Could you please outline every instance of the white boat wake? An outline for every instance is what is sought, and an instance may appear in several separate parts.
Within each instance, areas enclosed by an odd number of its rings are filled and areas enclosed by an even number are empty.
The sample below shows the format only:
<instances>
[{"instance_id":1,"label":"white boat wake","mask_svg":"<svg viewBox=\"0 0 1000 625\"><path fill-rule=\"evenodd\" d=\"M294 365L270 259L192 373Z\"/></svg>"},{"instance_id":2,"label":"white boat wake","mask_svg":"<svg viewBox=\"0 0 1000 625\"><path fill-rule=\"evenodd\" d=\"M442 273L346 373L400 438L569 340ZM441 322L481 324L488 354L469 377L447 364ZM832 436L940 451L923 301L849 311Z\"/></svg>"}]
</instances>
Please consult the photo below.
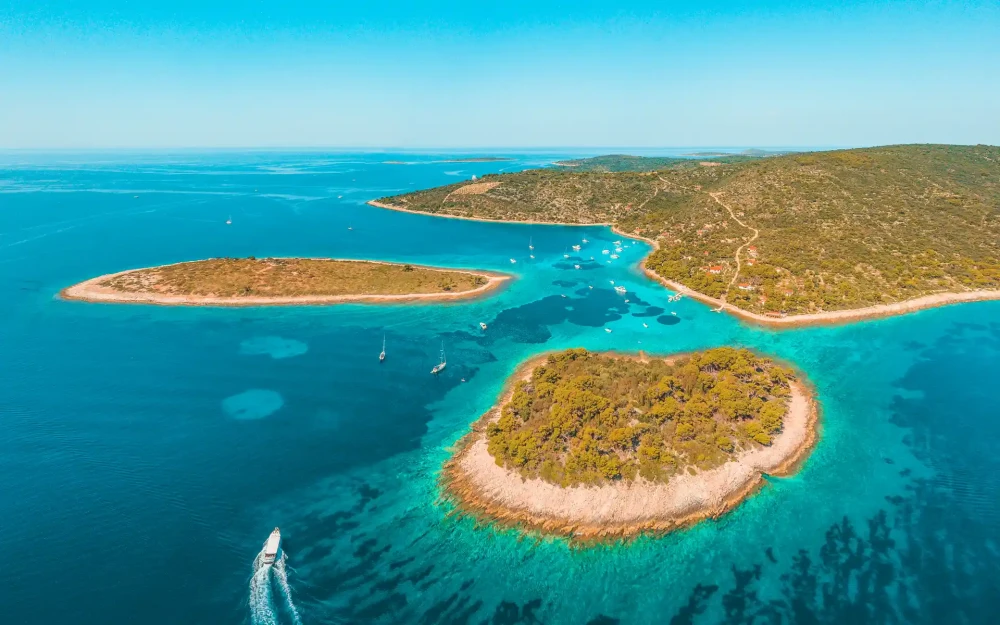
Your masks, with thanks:
<instances>
[{"instance_id":1,"label":"white boat wake","mask_svg":"<svg viewBox=\"0 0 1000 625\"><path fill-rule=\"evenodd\" d=\"M298 612L293 602L291 590L288 583L286 565L286 557L283 551L280 558L273 564L267 564L263 563L264 549L254 559L254 570L250 581L249 596L249 603L252 625L280 625L282 612L286 611L293 625L303 625ZM275 582L278 587L281 601L283 601L282 610L274 604L272 597L272 586Z\"/></svg>"},{"instance_id":2,"label":"white boat wake","mask_svg":"<svg viewBox=\"0 0 1000 625\"><path fill-rule=\"evenodd\" d=\"M274 609L271 599L271 591L270 572L273 565L263 563L263 549L254 560L254 569L250 584L249 604L251 613L251 624L256 625L278 625L277 613Z\"/></svg>"},{"instance_id":3,"label":"white boat wake","mask_svg":"<svg viewBox=\"0 0 1000 625\"><path fill-rule=\"evenodd\" d=\"M293 602L291 591L287 578L286 565L286 557L283 551L281 557L273 566L274 575L283 596L294 625L302 625L297 609Z\"/></svg>"}]
</instances>

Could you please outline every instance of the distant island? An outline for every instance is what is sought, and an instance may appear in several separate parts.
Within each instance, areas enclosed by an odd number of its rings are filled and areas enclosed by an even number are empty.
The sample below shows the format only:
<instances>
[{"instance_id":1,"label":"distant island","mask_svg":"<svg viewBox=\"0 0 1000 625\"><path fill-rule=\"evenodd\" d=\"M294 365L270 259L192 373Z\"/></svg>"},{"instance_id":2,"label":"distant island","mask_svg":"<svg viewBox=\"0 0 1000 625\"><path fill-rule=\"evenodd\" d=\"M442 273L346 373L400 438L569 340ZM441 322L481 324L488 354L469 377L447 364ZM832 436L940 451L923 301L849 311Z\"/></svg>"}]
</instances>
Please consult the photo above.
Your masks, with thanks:
<instances>
[{"instance_id":1,"label":"distant island","mask_svg":"<svg viewBox=\"0 0 1000 625\"><path fill-rule=\"evenodd\" d=\"M656 248L643 264L650 276L712 306L757 323L780 326L836 322L897 314L950 303L1000 298L1000 148L993 146L906 145L779 155L755 152L704 161L619 155L560 162L568 166L485 176L474 184L462 183L377 200L373 205L450 217L523 222L613 225L619 233L646 240Z\"/></svg>"},{"instance_id":2,"label":"distant island","mask_svg":"<svg viewBox=\"0 0 1000 625\"><path fill-rule=\"evenodd\" d=\"M480 296L497 288L512 276L492 272L448 269L387 262L308 258L250 258L215 258L125 271L94 278L64 289L60 294L64 299L104 302L180 305L243 306L329 304L351 302L376 302L381 303L469 298Z\"/></svg>"},{"instance_id":3,"label":"distant island","mask_svg":"<svg viewBox=\"0 0 1000 625\"><path fill-rule=\"evenodd\" d=\"M462 158L446 159L439 162L447 163L470 163L493 162L511 161L513 159L509 157L470 157L466 158Z\"/></svg>"},{"instance_id":4,"label":"distant island","mask_svg":"<svg viewBox=\"0 0 1000 625\"><path fill-rule=\"evenodd\" d=\"M818 414L811 392L792 370L747 350L725 347L660 359L593 353L578 348L532 359L519 367L501 401L474 425L442 472L442 487L461 512L503 524L584 539L629 537L644 532L664 532L727 511L755 491L762 483L762 474L787 475L799 465L817 440Z\"/></svg>"}]
</instances>

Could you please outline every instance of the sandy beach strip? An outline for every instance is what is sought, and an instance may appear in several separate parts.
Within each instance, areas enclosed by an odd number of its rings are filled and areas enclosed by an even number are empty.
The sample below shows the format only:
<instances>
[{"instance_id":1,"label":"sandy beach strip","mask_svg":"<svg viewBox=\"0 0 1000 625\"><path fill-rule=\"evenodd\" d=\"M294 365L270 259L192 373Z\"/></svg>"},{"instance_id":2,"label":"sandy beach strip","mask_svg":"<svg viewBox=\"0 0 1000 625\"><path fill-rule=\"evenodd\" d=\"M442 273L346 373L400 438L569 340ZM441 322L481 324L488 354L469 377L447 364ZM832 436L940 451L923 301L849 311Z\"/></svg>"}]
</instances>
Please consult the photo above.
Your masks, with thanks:
<instances>
[{"instance_id":1,"label":"sandy beach strip","mask_svg":"<svg viewBox=\"0 0 1000 625\"><path fill-rule=\"evenodd\" d=\"M692 289L678 282L664 278L645 265L648 257L640 262L640 268L647 277L672 290L749 322L775 328L788 328L847 323L899 315L952 304L996 300L1000 300L1000 290L983 290L937 293L890 304L884 304L861 308L773 317L747 311ZM444 218L493 223L510 223L540 225L585 226L608 226L616 235L649 243L655 251L659 246L657 241L640 235L626 233L613 224L601 222L589 223L570 223L535 221L497 220L417 211L369 200L369 205L390 210Z\"/></svg>"},{"instance_id":2,"label":"sandy beach strip","mask_svg":"<svg viewBox=\"0 0 1000 625\"><path fill-rule=\"evenodd\" d=\"M961 292L944 292L927 295L904 301L861 308L773 317L750 312L689 288L680 283L664 278L646 266L644 259L640 265L645 275L672 290L749 322L771 327L786 328L839 324L867 320L916 312L921 310L953 304L995 300L1000 300L1000 290L981 290Z\"/></svg>"},{"instance_id":3,"label":"sandy beach strip","mask_svg":"<svg viewBox=\"0 0 1000 625\"><path fill-rule=\"evenodd\" d=\"M601 222L575 223L567 222L540 221L518 220L504 220L437 213L409 209L401 206L383 203L371 199L367 204L378 208L413 214L435 217L489 223L565 226L589 227L596 226L607 226L609 227L613 224Z\"/></svg>"},{"instance_id":4,"label":"sandy beach strip","mask_svg":"<svg viewBox=\"0 0 1000 625\"><path fill-rule=\"evenodd\" d=\"M496 290L512 279L512 275L488 271L432 267L407 263L392 263L380 261L326 258L312 258L311 260L323 260L391 265L408 264L416 268L442 272L459 272L487 278L487 283L471 290L456 292L403 294L368 294L325 296L290 296L268 297L264 296L224 297L125 292L100 284L105 281L125 274L157 268L153 267L134 269L98 276L64 289L58 294L61 299L92 302L149 304L171 306L202 306L247 307L285 305L330 305L346 303L370 303L383 304L474 299L484 296Z\"/></svg>"},{"instance_id":5,"label":"sandy beach strip","mask_svg":"<svg viewBox=\"0 0 1000 625\"><path fill-rule=\"evenodd\" d=\"M459 442L455 456L446 464L442 474L443 495L455 502L458 512L481 519L485 522L561 536L580 541L620 540L646 533L661 534L704 520L717 517L736 506L762 486L765 475L786 476L796 471L818 440L818 408L812 393L802 381L793 382L788 414L785 418L782 432L774 438L772 445L747 451L722 466L692 475L687 473L671 477L665 485L641 480L594 487L580 486L565 488L537 479L524 479L517 473L497 465L487 449L486 426L499 416L499 408L510 399L515 381L528 377L533 369L545 360L545 355L527 362L519 368L500 401L474 425L473 431Z\"/></svg>"}]
</instances>

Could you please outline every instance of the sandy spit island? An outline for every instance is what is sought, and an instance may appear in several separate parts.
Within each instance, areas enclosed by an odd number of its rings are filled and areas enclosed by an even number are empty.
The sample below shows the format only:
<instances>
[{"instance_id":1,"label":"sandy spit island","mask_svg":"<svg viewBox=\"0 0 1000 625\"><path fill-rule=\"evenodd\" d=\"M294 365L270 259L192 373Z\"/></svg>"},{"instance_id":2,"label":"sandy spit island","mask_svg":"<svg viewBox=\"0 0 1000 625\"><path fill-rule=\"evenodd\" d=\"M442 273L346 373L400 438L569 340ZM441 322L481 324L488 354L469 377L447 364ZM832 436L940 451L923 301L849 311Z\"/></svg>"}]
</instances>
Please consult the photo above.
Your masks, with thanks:
<instances>
[{"instance_id":1,"label":"sandy spit island","mask_svg":"<svg viewBox=\"0 0 1000 625\"><path fill-rule=\"evenodd\" d=\"M397 303L471 299L481 297L500 288L514 276L489 271L439 268L419 265L362 260L311 258L209 259L136 269L102 275L63 289L58 295L63 299L93 302L193 306L326 305L344 303ZM249 271L242 265L222 271L213 266L205 270L203 266L227 262L266 265L266 271ZM234 279L248 285L241 292L232 292ZM282 292L292 288L296 293ZM449 284L446 291L440 284Z\"/></svg>"},{"instance_id":2,"label":"sandy spit island","mask_svg":"<svg viewBox=\"0 0 1000 625\"><path fill-rule=\"evenodd\" d=\"M443 496L456 504L458 513L472 516L486 522L563 537L579 542L612 541L632 538L642 534L663 534L711 518L717 518L755 493L764 483L764 475L789 476L797 470L819 440L819 419L817 402L806 384L798 380L791 382L791 395L782 430L768 447L755 448L716 468L694 474L686 473L674 476L665 484L648 482L641 479L612 485L563 487L537 479L525 479L516 473L498 465L487 450L486 427L500 417L500 408L510 399L516 381L530 378L533 370L548 358L546 354L527 361L516 370L498 403L474 424L472 431L458 442L455 455L445 464L441 478Z\"/></svg>"}]
</instances>

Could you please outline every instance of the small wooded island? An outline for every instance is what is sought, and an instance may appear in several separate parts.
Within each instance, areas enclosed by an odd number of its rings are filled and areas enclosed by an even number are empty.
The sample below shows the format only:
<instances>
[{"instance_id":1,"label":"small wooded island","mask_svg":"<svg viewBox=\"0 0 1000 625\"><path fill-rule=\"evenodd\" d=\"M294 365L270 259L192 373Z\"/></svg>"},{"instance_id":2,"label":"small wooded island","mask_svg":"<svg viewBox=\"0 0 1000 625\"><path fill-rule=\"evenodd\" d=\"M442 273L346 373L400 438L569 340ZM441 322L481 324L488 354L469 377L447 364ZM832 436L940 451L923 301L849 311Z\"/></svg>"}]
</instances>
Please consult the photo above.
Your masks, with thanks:
<instances>
[{"instance_id":1,"label":"small wooded island","mask_svg":"<svg viewBox=\"0 0 1000 625\"><path fill-rule=\"evenodd\" d=\"M536 358L519 367L499 404L483 416L460 442L455 456L445 465L442 478L444 490L462 512L493 521L577 539L621 538L645 532L664 532L727 511L752 493L763 481L762 473L781 475L791 472L811 449L817 438L817 411L811 394L792 370L744 349L724 347L659 360L611 354L597 354L575 349Z\"/></svg>"},{"instance_id":2,"label":"small wooded island","mask_svg":"<svg viewBox=\"0 0 1000 625\"><path fill-rule=\"evenodd\" d=\"M65 289L61 293L62 298L88 301L180 305L254 306L288 304L327 304L349 302L380 302L453 299L477 297L498 287L511 276L492 272L447 269L406 264L370 261L308 258L215 258L126 271L97 277Z\"/></svg>"}]
</instances>

